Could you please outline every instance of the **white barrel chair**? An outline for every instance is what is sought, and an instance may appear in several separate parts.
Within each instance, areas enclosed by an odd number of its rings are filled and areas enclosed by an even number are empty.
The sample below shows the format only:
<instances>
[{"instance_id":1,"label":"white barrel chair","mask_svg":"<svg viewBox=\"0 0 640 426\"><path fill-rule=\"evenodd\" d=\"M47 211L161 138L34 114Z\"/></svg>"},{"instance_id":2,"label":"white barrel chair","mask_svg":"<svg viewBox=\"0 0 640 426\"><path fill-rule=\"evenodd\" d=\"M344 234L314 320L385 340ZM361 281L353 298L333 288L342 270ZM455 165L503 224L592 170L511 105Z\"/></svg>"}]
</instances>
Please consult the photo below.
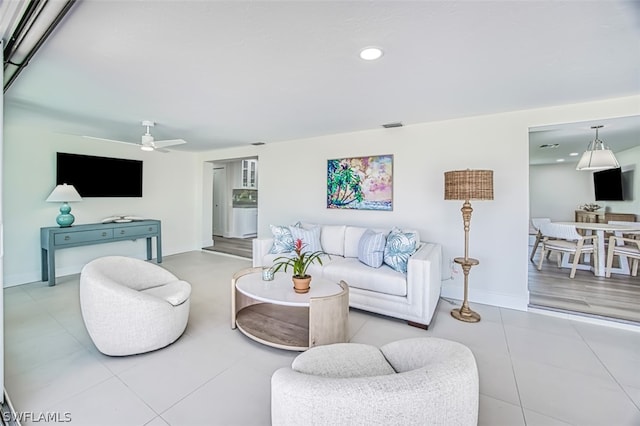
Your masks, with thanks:
<instances>
[{"instance_id":1,"label":"white barrel chair","mask_svg":"<svg viewBox=\"0 0 640 426\"><path fill-rule=\"evenodd\" d=\"M138 259L120 256L109 256L96 259L85 265L81 272L80 281L80 300L82 316L89 335L99 351L107 355L120 356L143 353L162 348L176 341L183 333L187 325L190 306L191 286L160 266Z\"/></svg>"},{"instance_id":2,"label":"white barrel chair","mask_svg":"<svg viewBox=\"0 0 640 426\"><path fill-rule=\"evenodd\" d=\"M455 425L476 426L478 419L479 397L479 383L477 365L470 349L459 343L437 338L414 338L393 342L378 348L360 343L342 343L314 347L301 354L293 361L292 366L279 369L273 374L271 384L271 413L273 426L290 425Z\"/></svg>"}]
</instances>

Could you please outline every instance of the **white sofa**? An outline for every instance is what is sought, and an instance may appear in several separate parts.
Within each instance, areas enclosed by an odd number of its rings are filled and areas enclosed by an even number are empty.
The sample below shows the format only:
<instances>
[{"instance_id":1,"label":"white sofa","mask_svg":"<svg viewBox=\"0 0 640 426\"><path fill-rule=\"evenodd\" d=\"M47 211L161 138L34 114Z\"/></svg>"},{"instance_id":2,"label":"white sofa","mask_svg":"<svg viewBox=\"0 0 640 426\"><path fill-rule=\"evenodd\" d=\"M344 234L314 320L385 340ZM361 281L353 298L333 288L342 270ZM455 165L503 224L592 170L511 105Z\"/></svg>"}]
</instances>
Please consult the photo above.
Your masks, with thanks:
<instances>
[{"instance_id":1,"label":"white sofa","mask_svg":"<svg viewBox=\"0 0 640 426\"><path fill-rule=\"evenodd\" d=\"M478 422L479 396L479 381L477 365L473 354L469 348L457 342L436 338L412 338L389 343L380 348L358 343L341 343L314 347L296 357L291 366L279 369L271 376L271 413L273 426L322 425L393 425L404 426L447 425L476 426Z\"/></svg>"},{"instance_id":2,"label":"white sofa","mask_svg":"<svg viewBox=\"0 0 640 426\"><path fill-rule=\"evenodd\" d=\"M362 236L368 228L344 225L318 225L302 224L306 228L320 226L320 242L322 250L329 255L321 257L324 265L314 264L309 267L308 273L314 276L320 276L335 282L343 280L349 285L350 290L349 305L354 308L406 320L412 325L427 328L430 323L439 300L441 289L442 246L438 244L421 242L417 231L407 231L416 233L417 249L409 259L407 265L407 273L398 272L385 264L378 268L367 266L358 260L358 245ZM275 258L284 255L268 253L273 245L273 238L258 238L253 240L253 266L271 266ZM389 232L389 230L371 229L377 232Z\"/></svg>"}]
</instances>

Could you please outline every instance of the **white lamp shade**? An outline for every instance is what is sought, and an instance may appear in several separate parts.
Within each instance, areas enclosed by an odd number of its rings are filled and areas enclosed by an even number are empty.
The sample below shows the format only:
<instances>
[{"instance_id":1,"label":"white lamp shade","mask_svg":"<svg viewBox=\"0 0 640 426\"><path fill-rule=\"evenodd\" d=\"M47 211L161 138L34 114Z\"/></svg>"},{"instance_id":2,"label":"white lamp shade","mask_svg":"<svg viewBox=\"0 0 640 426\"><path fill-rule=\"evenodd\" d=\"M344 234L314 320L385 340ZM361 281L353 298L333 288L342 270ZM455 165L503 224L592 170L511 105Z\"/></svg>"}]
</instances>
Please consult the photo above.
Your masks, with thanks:
<instances>
[{"instance_id":1,"label":"white lamp shade","mask_svg":"<svg viewBox=\"0 0 640 426\"><path fill-rule=\"evenodd\" d=\"M621 167L620 166L612 151L608 149L602 149L598 150L589 150L585 151L577 165L576 170L601 170Z\"/></svg>"},{"instance_id":2,"label":"white lamp shade","mask_svg":"<svg viewBox=\"0 0 640 426\"><path fill-rule=\"evenodd\" d=\"M46 200L48 202L78 202L83 200L73 185L61 184L63 185L57 185Z\"/></svg>"}]
</instances>

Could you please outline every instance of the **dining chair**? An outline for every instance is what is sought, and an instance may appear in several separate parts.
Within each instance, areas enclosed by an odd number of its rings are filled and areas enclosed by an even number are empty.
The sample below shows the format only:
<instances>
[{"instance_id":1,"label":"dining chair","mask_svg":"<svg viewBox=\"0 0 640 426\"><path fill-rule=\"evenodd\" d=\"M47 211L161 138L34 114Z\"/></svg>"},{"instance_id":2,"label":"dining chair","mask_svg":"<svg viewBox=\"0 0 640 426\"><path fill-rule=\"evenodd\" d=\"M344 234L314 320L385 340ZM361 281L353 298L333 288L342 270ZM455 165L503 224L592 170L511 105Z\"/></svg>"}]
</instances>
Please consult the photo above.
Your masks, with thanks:
<instances>
[{"instance_id":1,"label":"dining chair","mask_svg":"<svg viewBox=\"0 0 640 426\"><path fill-rule=\"evenodd\" d=\"M561 253L573 254L574 257L570 274L570 278L574 278L580 262L580 257L584 254L596 254L597 239L597 235L580 235L574 225L561 224L549 222L540 224L540 231L542 235L542 254L536 269L541 270L545 255L551 252L558 252L558 267L560 267L562 258ZM581 265L580 269L590 269L590 265Z\"/></svg>"},{"instance_id":2,"label":"dining chair","mask_svg":"<svg viewBox=\"0 0 640 426\"><path fill-rule=\"evenodd\" d=\"M621 236L636 239L640 239L640 222L624 221L608 221L608 224L617 225L630 226L634 226L638 227L638 231L625 231L623 232L617 231L613 233L617 236Z\"/></svg>"},{"instance_id":3,"label":"dining chair","mask_svg":"<svg viewBox=\"0 0 640 426\"><path fill-rule=\"evenodd\" d=\"M615 235L609 236L609 243L607 257L606 277L610 277L612 272L613 259L616 255L620 257L621 264L626 259L632 260L631 273L632 276L637 276L638 266L640 259L640 239L631 238Z\"/></svg>"},{"instance_id":4,"label":"dining chair","mask_svg":"<svg viewBox=\"0 0 640 426\"><path fill-rule=\"evenodd\" d=\"M542 239L542 235L540 231L540 225L543 223L550 223L552 219L548 218L531 218L531 227L536 231L536 236L534 244L531 253L530 257L530 261L534 262L534 257L540 243Z\"/></svg>"}]
</instances>

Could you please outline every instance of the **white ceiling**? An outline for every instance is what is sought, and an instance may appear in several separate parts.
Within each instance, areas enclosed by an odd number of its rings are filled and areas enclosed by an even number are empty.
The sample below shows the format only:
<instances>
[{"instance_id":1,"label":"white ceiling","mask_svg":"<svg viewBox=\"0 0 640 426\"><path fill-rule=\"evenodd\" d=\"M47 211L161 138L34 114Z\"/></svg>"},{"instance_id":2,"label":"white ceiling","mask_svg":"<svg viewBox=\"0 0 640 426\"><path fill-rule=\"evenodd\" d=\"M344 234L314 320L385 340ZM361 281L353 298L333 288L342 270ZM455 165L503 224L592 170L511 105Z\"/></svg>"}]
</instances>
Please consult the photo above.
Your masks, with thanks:
<instances>
[{"instance_id":1,"label":"white ceiling","mask_svg":"<svg viewBox=\"0 0 640 426\"><path fill-rule=\"evenodd\" d=\"M107 1L79 1L5 94L7 120L29 121L34 113L47 117L37 121L57 132L138 141L143 131L140 120L157 121L152 132L157 139L183 138L189 142L174 149L196 151L370 129L394 121L410 124L468 116L634 95L640 93L640 3L627 1L173 1ZM365 62L358 57L359 49L372 45L384 48L384 56L376 62ZM593 136L588 124L579 144L582 151ZM601 138L613 146L613 129L603 128ZM639 145L640 124L634 119L635 145ZM537 132L534 140L555 132ZM532 150L533 163L540 150Z\"/></svg>"},{"instance_id":2,"label":"white ceiling","mask_svg":"<svg viewBox=\"0 0 640 426\"><path fill-rule=\"evenodd\" d=\"M604 126L599 131L598 139L604 142L605 146L616 152L622 151L633 147L640 146L640 115L634 116L595 120L591 121L542 126L531 128L529 132L529 150L530 164L537 165L562 163L563 164L571 163L576 165L589 143L595 139L596 134L592 126ZM553 147L543 147L543 145L550 145ZM579 155L570 155L575 152Z\"/></svg>"}]
</instances>

